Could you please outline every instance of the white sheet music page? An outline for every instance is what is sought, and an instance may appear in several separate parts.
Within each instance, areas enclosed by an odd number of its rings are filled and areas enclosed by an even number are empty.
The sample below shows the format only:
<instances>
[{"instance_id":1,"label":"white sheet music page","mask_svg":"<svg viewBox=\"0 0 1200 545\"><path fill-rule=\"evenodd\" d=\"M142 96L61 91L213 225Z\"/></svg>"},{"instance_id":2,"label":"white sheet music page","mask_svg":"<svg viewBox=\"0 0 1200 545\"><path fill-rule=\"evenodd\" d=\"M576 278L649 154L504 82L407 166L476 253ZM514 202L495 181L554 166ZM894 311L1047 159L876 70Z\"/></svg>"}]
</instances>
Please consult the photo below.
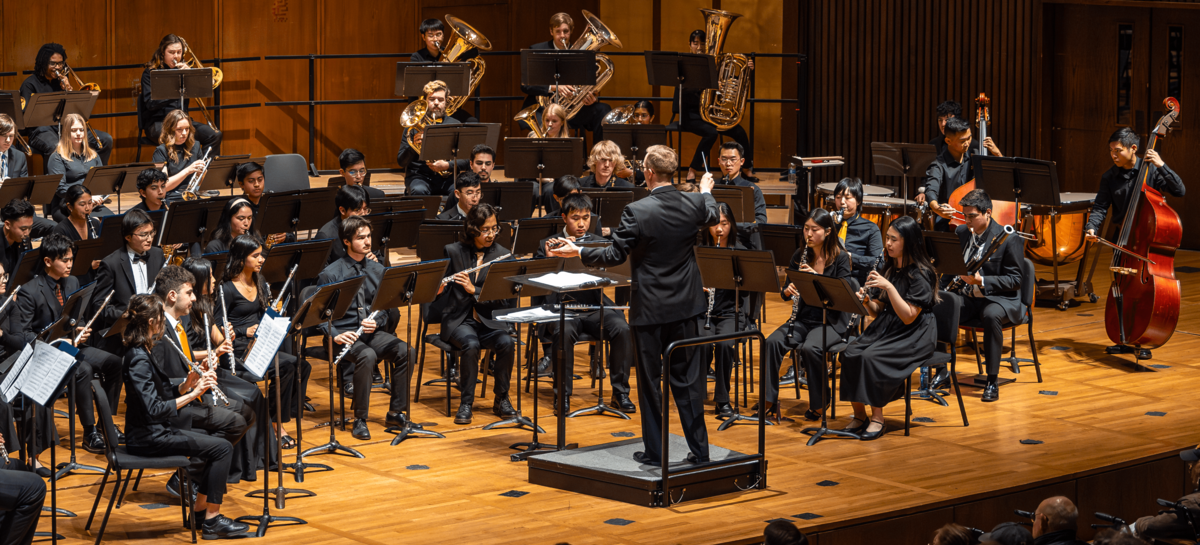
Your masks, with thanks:
<instances>
[{"instance_id":1,"label":"white sheet music page","mask_svg":"<svg viewBox=\"0 0 1200 545\"><path fill-rule=\"evenodd\" d=\"M244 363L244 367L256 376L266 378L266 372L281 344L290 326L290 319L286 317L280 317L271 310L267 310L256 331L257 338L251 351Z\"/></svg>"},{"instance_id":2,"label":"white sheet music page","mask_svg":"<svg viewBox=\"0 0 1200 545\"><path fill-rule=\"evenodd\" d=\"M26 344L6 376L2 384L0 384L0 390L6 403L10 403L15 399L16 395L19 391L18 379L21 375L23 368L27 365L33 354L33 344Z\"/></svg>"},{"instance_id":3,"label":"white sheet music page","mask_svg":"<svg viewBox=\"0 0 1200 545\"><path fill-rule=\"evenodd\" d=\"M27 365L19 385L20 391L40 406L46 405L66 374L75 363L75 354L63 350L38 340L34 349L33 356Z\"/></svg>"},{"instance_id":4,"label":"white sheet music page","mask_svg":"<svg viewBox=\"0 0 1200 545\"><path fill-rule=\"evenodd\" d=\"M580 285L586 282L598 281L603 279L590 274L562 271L547 274L530 279L540 283L553 286L557 288L566 288Z\"/></svg>"}]
</instances>

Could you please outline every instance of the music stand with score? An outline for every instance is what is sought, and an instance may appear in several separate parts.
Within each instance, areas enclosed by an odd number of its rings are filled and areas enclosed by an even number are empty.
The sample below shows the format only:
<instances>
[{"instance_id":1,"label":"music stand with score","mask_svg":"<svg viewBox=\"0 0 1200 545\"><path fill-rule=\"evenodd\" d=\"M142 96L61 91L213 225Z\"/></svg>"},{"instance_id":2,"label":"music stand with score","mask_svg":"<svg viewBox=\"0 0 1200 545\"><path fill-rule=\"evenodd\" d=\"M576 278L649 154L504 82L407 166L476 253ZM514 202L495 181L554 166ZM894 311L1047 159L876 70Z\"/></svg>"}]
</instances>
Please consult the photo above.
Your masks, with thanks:
<instances>
[{"instance_id":1,"label":"music stand with score","mask_svg":"<svg viewBox=\"0 0 1200 545\"><path fill-rule=\"evenodd\" d=\"M909 197L907 180L909 176L924 177L926 170L936 159L936 148L930 144L871 142L872 160L875 176L902 176L902 195L907 209Z\"/></svg>"},{"instance_id":2,"label":"music stand with score","mask_svg":"<svg viewBox=\"0 0 1200 545\"><path fill-rule=\"evenodd\" d=\"M719 84L718 73L714 57L708 55L662 51L646 51L644 55L648 82L651 86L667 86L676 87L677 91L675 106L676 111L682 111L681 102L684 89L716 89ZM682 123L676 133L682 151Z\"/></svg>"},{"instance_id":3,"label":"music stand with score","mask_svg":"<svg viewBox=\"0 0 1200 545\"><path fill-rule=\"evenodd\" d=\"M506 176L514 178L557 178L567 174L574 174L582 169L581 160L583 156L583 138L529 138L507 137L505 141L505 150L507 159Z\"/></svg>"},{"instance_id":4,"label":"music stand with score","mask_svg":"<svg viewBox=\"0 0 1200 545\"><path fill-rule=\"evenodd\" d=\"M470 89L470 63L464 62L448 63L396 62L395 91L395 96L419 97L424 95L423 87L431 81L438 80L445 82L453 95L456 91L461 95L461 90Z\"/></svg>"},{"instance_id":5,"label":"music stand with score","mask_svg":"<svg viewBox=\"0 0 1200 545\"><path fill-rule=\"evenodd\" d=\"M213 72L211 68L196 69L189 68L185 69L162 69L150 71L152 100L179 100L179 109L187 111L185 100L193 98L209 98L213 96Z\"/></svg>"}]
</instances>

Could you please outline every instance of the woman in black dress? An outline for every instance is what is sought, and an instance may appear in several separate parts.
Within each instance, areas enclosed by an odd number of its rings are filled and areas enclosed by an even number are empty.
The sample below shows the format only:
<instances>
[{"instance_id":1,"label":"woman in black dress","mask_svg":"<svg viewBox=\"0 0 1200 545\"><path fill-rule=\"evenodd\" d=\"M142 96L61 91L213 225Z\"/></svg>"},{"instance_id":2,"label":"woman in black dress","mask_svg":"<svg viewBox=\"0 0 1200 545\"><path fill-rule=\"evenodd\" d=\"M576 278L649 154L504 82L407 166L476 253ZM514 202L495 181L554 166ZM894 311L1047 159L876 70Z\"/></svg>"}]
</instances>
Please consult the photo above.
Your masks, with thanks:
<instances>
[{"instance_id":1,"label":"woman in black dress","mask_svg":"<svg viewBox=\"0 0 1200 545\"><path fill-rule=\"evenodd\" d=\"M263 241L257 236L247 234L234 239L229 251L229 259L217 291L226 306L227 317L232 326L234 337L233 344L235 357L243 361L248 355L248 347L268 307L270 296L269 288L260 272L265 259L263 255ZM296 383L297 358L284 350L287 346L279 348L278 357L281 385L271 384L268 389L267 396L272 418L276 415L274 388L281 387L283 423L289 422L295 414L298 401ZM269 366L265 377L255 377L239 365L236 375L248 380L260 380L273 378L275 374L273 368ZM295 448L296 443L276 421L276 432L285 449ZM215 301L218 310L222 301ZM228 365L228 361L223 361L222 365Z\"/></svg>"},{"instance_id":2,"label":"woman in black dress","mask_svg":"<svg viewBox=\"0 0 1200 545\"><path fill-rule=\"evenodd\" d=\"M88 144L86 123L81 115L73 113L65 116L61 122L63 130L55 150L49 157L46 164L46 174L63 176L49 205L52 216L55 221L61 221L65 216L61 209L65 192L69 187L82 184L90 169L104 165L99 156ZM102 199L96 198L93 212L98 216L108 216L114 213L105 206Z\"/></svg>"},{"instance_id":3,"label":"woman in black dress","mask_svg":"<svg viewBox=\"0 0 1200 545\"><path fill-rule=\"evenodd\" d=\"M891 223L884 241L886 260L881 272L871 271L858 295L868 298L865 305L874 319L861 336L846 349L842 356L841 398L852 403L855 418L844 430L859 434L863 440L875 440L886 432L882 408L888 403L902 397L905 379L934 353L936 342L936 323L931 311L938 300L936 274L925 248L920 226L911 217L903 216ZM869 420L866 411L868 404L872 410Z\"/></svg>"},{"instance_id":4,"label":"woman in black dress","mask_svg":"<svg viewBox=\"0 0 1200 545\"><path fill-rule=\"evenodd\" d=\"M711 303L706 315L705 327L701 331L702 336L722 335L739 331L748 324L749 292L742 292L739 303L735 306L735 290L721 289L712 290L705 288L706 296ZM713 398L717 417L722 420L733 415L734 411L730 403L730 382L737 345L736 341L726 341L711 345L703 345L703 361L710 362L715 358L715 378ZM736 218L728 204L721 202L717 204L720 212L720 221L701 233L703 245L741 249L745 249L737 240Z\"/></svg>"},{"instance_id":5,"label":"woman in black dress","mask_svg":"<svg viewBox=\"0 0 1200 545\"><path fill-rule=\"evenodd\" d=\"M826 365L824 355L825 347L836 344L844 338L850 316L832 310L825 317L821 308L806 305L798 298L794 306L794 316L778 328L767 338L764 350L764 363L767 376L767 386L763 393L767 414L779 414L778 406L779 372L783 358L789 351L799 349L802 362L807 373L809 405L804 416L809 421L820 420L828 402ZM838 279L849 279L851 274L850 255L842 248L836 233L833 215L824 209L818 208L811 212L804 225L806 246L797 250L791 258L791 269ZM793 302L793 297L800 297L794 284L788 283L781 295L785 301ZM824 325L827 318L829 325Z\"/></svg>"},{"instance_id":6,"label":"woman in black dress","mask_svg":"<svg viewBox=\"0 0 1200 545\"><path fill-rule=\"evenodd\" d=\"M205 248L205 253L217 253L227 251L233 239L242 235L252 233L258 235L253 230L254 208L247 199L240 197L230 200L223 209L217 225L213 231L212 237Z\"/></svg>"},{"instance_id":7,"label":"woman in black dress","mask_svg":"<svg viewBox=\"0 0 1200 545\"><path fill-rule=\"evenodd\" d=\"M97 238L100 227L100 220L90 215L93 208L93 201L91 193L81 184L76 184L68 187L62 199L62 207L63 219L56 224L50 233L58 233L63 235L73 242ZM100 266L100 260L93 260L89 271L82 275L77 275L80 280L80 285L86 285L94 280L95 270Z\"/></svg>"},{"instance_id":8,"label":"woman in black dress","mask_svg":"<svg viewBox=\"0 0 1200 545\"><path fill-rule=\"evenodd\" d=\"M186 69L191 68L186 61L193 55L183 38L173 34L168 34L162 38L150 61L145 64L139 81L133 85L141 111L138 117L140 128L148 139L157 140L162 131L162 127L167 124L166 118L170 112L181 108L181 102L179 98L159 100L152 99L151 71L163 69ZM217 146L222 138L222 133L210 125L202 124L196 128L196 138L205 149ZM182 100L182 111L190 111L191 98ZM214 148L213 155L217 155L218 151Z\"/></svg>"},{"instance_id":9,"label":"woman in black dress","mask_svg":"<svg viewBox=\"0 0 1200 545\"><path fill-rule=\"evenodd\" d=\"M183 199L182 194L190 178L203 170L204 165L200 160L203 156L200 143L196 141L192 121L182 110L174 110L166 115L158 140L160 144L155 150L152 161L157 164L166 164L163 168L168 177L165 187L167 191L165 202L169 203Z\"/></svg>"}]
</instances>

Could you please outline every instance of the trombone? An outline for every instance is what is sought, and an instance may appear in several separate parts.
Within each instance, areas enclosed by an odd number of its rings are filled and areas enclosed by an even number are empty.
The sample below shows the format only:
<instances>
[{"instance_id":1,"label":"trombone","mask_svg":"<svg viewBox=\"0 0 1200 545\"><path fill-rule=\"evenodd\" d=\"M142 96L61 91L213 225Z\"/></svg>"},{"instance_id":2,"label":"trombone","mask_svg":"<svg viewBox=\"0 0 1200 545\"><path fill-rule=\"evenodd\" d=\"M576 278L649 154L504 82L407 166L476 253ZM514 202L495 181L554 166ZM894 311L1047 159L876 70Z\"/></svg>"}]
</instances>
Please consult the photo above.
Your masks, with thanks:
<instances>
[{"instance_id":1,"label":"trombone","mask_svg":"<svg viewBox=\"0 0 1200 545\"><path fill-rule=\"evenodd\" d=\"M23 152L27 157L31 157L33 154L32 150L28 143L20 133L20 132L14 129L15 143L20 144L20 147L24 147ZM24 97L20 97L20 107L21 113L25 109L26 101Z\"/></svg>"},{"instance_id":2,"label":"trombone","mask_svg":"<svg viewBox=\"0 0 1200 545\"><path fill-rule=\"evenodd\" d=\"M203 69L205 68L185 40L184 43L184 57L191 57L184 62L189 68L196 69ZM207 124L215 131L219 131L212 121L205 104L201 98L197 98L196 101L200 105L202 112ZM213 89L215 90L223 81L223 71L219 68L215 67L211 67L213 75Z\"/></svg>"}]
</instances>

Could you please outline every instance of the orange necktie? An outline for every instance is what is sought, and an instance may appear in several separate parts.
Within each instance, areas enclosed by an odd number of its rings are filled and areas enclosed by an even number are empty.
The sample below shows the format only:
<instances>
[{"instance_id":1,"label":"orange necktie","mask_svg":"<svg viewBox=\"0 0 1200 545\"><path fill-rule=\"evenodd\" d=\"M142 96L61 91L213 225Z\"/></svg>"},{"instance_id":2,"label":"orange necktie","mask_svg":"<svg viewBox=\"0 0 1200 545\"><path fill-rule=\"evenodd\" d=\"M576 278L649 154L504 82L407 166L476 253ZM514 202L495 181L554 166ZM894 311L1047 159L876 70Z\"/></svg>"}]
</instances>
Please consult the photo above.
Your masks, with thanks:
<instances>
[{"instance_id":1,"label":"orange necktie","mask_svg":"<svg viewBox=\"0 0 1200 545\"><path fill-rule=\"evenodd\" d=\"M193 361L193 357L188 340L181 323L177 322L175 329L177 336L177 338L184 353L189 361Z\"/></svg>"}]
</instances>

